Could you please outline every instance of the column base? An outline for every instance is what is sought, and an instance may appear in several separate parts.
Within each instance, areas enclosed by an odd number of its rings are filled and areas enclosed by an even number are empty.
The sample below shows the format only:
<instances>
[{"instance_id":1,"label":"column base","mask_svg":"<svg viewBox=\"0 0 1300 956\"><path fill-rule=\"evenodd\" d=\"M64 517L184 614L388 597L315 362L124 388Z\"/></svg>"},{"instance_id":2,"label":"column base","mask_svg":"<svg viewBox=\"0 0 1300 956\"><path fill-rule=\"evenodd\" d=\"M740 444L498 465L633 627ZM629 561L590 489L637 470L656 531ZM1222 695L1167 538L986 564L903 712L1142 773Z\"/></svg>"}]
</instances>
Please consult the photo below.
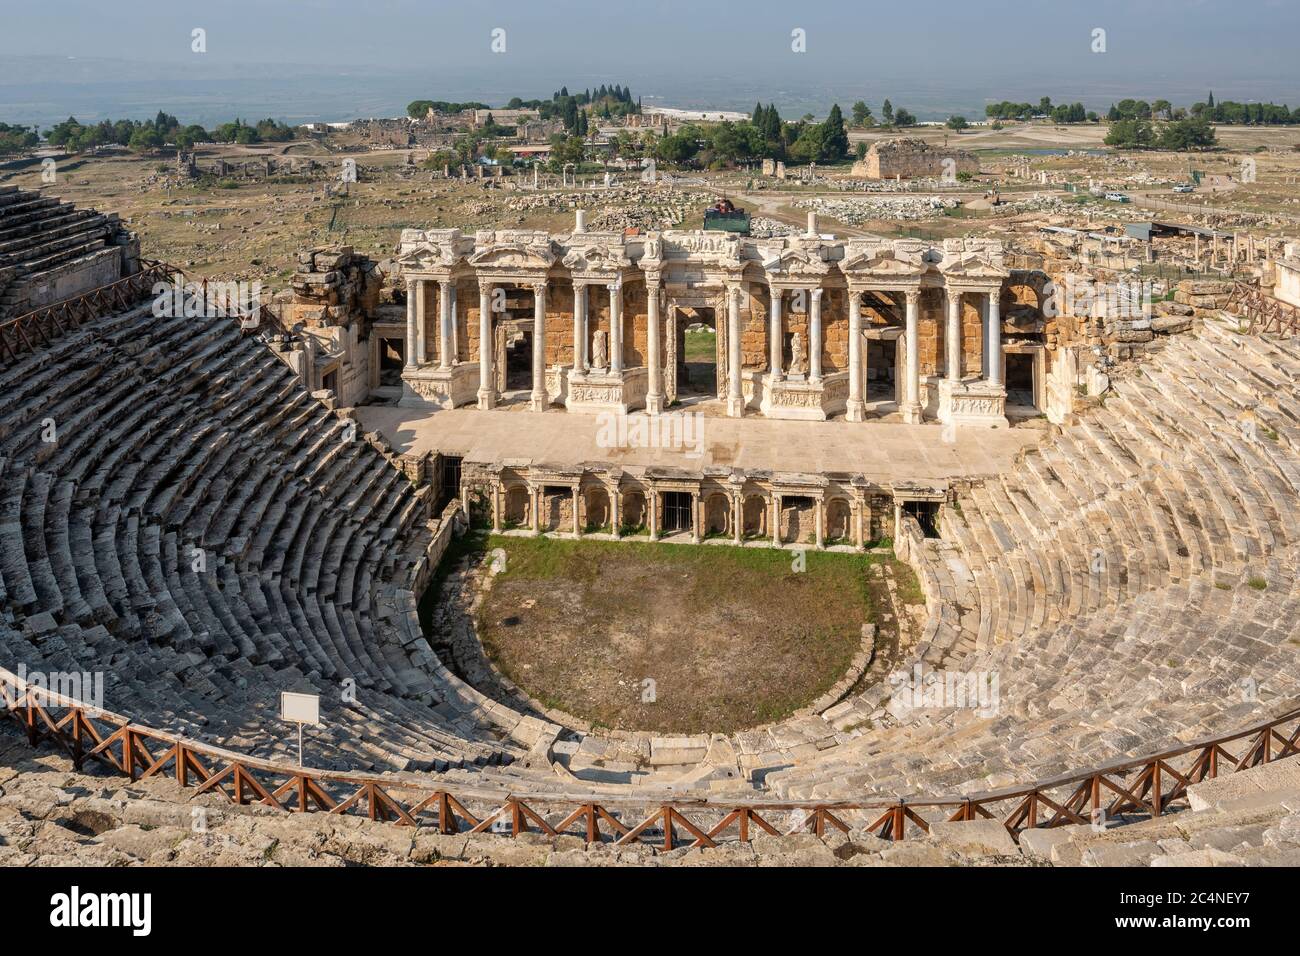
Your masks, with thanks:
<instances>
[{"instance_id":1,"label":"column base","mask_svg":"<svg viewBox=\"0 0 1300 956\"><path fill-rule=\"evenodd\" d=\"M865 403L861 400L849 399L846 408L846 420L850 422L861 422L865 421L866 414L865 409Z\"/></svg>"},{"instance_id":2,"label":"column base","mask_svg":"<svg viewBox=\"0 0 1300 956\"><path fill-rule=\"evenodd\" d=\"M922 408L919 402L905 403L900 407L900 412L903 422L909 424L921 424L923 420Z\"/></svg>"},{"instance_id":3,"label":"column base","mask_svg":"<svg viewBox=\"0 0 1300 956\"><path fill-rule=\"evenodd\" d=\"M662 413L664 409L664 402L665 396L661 394L647 394L645 402L645 411L651 415L657 415Z\"/></svg>"},{"instance_id":4,"label":"column base","mask_svg":"<svg viewBox=\"0 0 1300 956\"><path fill-rule=\"evenodd\" d=\"M496 397L495 390L489 390L480 388L477 394L477 407L481 410L489 410L495 408L496 404Z\"/></svg>"},{"instance_id":5,"label":"column base","mask_svg":"<svg viewBox=\"0 0 1300 956\"><path fill-rule=\"evenodd\" d=\"M939 386L940 409L939 418L945 424L990 427L1006 427L1008 423L1005 414L1005 388L982 381L956 382L944 379Z\"/></svg>"},{"instance_id":6,"label":"column base","mask_svg":"<svg viewBox=\"0 0 1300 956\"><path fill-rule=\"evenodd\" d=\"M744 399L741 397L728 397L727 402L727 413L728 417L734 417L738 418L743 417L744 405Z\"/></svg>"},{"instance_id":7,"label":"column base","mask_svg":"<svg viewBox=\"0 0 1300 956\"><path fill-rule=\"evenodd\" d=\"M402 394L398 402L398 407L409 408L418 408L433 409L442 407L438 402L429 398L417 391L408 380L402 382Z\"/></svg>"},{"instance_id":8,"label":"column base","mask_svg":"<svg viewBox=\"0 0 1300 956\"><path fill-rule=\"evenodd\" d=\"M475 400L478 378L477 369L468 365L443 368L428 367L418 368L403 373L403 395L399 402L399 407L451 408L471 403Z\"/></svg>"},{"instance_id":9,"label":"column base","mask_svg":"<svg viewBox=\"0 0 1300 956\"><path fill-rule=\"evenodd\" d=\"M546 411L548 404L545 394L540 395L535 392L530 396L530 410L537 412L542 412Z\"/></svg>"}]
</instances>

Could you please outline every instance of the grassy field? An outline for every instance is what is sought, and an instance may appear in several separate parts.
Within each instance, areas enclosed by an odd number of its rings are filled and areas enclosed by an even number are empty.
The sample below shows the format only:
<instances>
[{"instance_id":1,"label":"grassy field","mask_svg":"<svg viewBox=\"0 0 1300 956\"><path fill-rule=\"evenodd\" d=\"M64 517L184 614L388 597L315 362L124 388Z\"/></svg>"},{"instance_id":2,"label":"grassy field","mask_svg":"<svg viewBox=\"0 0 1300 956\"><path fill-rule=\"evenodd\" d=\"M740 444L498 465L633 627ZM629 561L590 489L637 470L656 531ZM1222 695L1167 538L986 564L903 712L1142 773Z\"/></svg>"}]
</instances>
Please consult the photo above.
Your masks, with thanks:
<instances>
[{"instance_id":1,"label":"grassy field","mask_svg":"<svg viewBox=\"0 0 1300 956\"><path fill-rule=\"evenodd\" d=\"M871 563L889 559L878 556L807 552L805 571L793 570L794 553L764 549L492 537L482 546L506 550L506 570L498 575L479 612L478 631L488 654L507 677L543 703L607 727L668 732L727 732L783 718L827 692L843 675L860 645L862 624L877 619L885 594L866 572ZM653 681L653 700L644 700L647 679Z\"/></svg>"},{"instance_id":2,"label":"grassy field","mask_svg":"<svg viewBox=\"0 0 1300 956\"><path fill-rule=\"evenodd\" d=\"M717 334L711 329L702 329L700 330L688 330L684 333L685 349L685 362L713 362L716 357L716 350Z\"/></svg>"}]
</instances>

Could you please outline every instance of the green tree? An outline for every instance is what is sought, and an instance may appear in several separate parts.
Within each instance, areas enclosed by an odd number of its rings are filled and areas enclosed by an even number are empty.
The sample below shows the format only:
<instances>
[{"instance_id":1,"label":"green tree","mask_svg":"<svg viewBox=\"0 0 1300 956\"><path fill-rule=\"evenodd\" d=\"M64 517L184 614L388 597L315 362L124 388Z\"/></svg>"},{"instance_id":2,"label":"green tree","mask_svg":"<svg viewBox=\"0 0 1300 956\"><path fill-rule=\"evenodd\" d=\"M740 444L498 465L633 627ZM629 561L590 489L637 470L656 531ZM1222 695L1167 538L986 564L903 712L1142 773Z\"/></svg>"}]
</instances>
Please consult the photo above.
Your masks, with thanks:
<instances>
[{"instance_id":1,"label":"green tree","mask_svg":"<svg viewBox=\"0 0 1300 956\"><path fill-rule=\"evenodd\" d=\"M1158 148L1169 150L1186 150L1211 148L1218 144L1215 130L1205 118L1188 118L1165 125L1161 130L1157 142Z\"/></svg>"},{"instance_id":2,"label":"green tree","mask_svg":"<svg viewBox=\"0 0 1300 956\"><path fill-rule=\"evenodd\" d=\"M821 160L831 162L840 161L848 155L849 143L842 114L838 104L833 104L826 120L822 125L821 134Z\"/></svg>"},{"instance_id":3,"label":"green tree","mask_svg":"<svg viewBox=\"0 0 1300 956\"><path fill-rule=\"evenodd\" d=\"M952 115L947 119L946 126L950 129L957 131L968 129L969 124L965 117L958 115Z\"/></svg>"},{"instance_id":4,"label":"green tree","mask_svg":"<svg viewBox=\"0 0 1300 956\"><path fill-rule=\"evenodd\" d=\"M185 151L192 149L196 143L211 142L210 134L201 126L196 124L179 129L174 135L173 140L178 149Z\"/></svg>"},{"instance_id":5,"label":"green tree","mask_svg":"<svg viewBox=\"0 0 1300 956\"><path fill-rule=\"evenodd\" d=\"M580 137L574 136L565 137L558 134L551 139L552 149L550 164L553 171L560 172L564 166L570 163L577 165L581 164L584 156L584 142Z\"/></svg>"},{"instance_id":6,"label":"green tree","mask_svg":"<svg viewBox=\"0 0 1300 956\"><path fill-rule=\"evenodd\" d=\"M869 106L864 101L860 100L854 103L852 107L853 125L857 127L866 127L872 125L873 121L872 112Z\"/></svg>"},{"instance_id":7,"label":"green tree","mask_svg":"<svg viewBox=\"0 0 1300 956\"><path fill-rule=\"evenodd\" d=\"M1112 123L1104 141L1106 145L1114 146L1120 148L1148 148L1154 145L1155 140L1154 131L1151 124L1145 120L1135 119L1121 119Z\"/></svg>"},{"instance_id":8,"label":"green tree","mask_svg":"<svg viewBox=\"0 0 1300 956\"><path fill-rule=\"evenodd\" d=\"M162 146L162 138L152 126L143 125L135 130L130 139L128 145L132 151L140 153L148 152L157 149Z\"/></svg>"},{"instance_id":9,"label":"green tree","mask_svg":"<svg viewBox=\"0 0 1300 956\"><path fill-rule=\"evenodd\" d=\"M789 149L789 155L792 160L801 163L813 162L822 159L824 149L823 126L819 124L806 125Z\"/></svg>"},{"instance_id":10,"label":"green tree","mask_svg":"<svg viewBox=\"0 0 1300 956\"><path fill-rule=\"evenodd\" d=\"M39 141L39 137L35 128L29 129L19 125L11 125L0 122L0 155L7 155L22 152L35 147Z\"/></svg>"},{"instance_id":11,"label":"green tree","mask_svg":"<svg viewBox=\"0 0 1300 956\"><path fill-rule=\"evenodd\" d=\"M895 121L894 109L890 101L887 97L882 104L882 119L886 125L893 125Z\"/></svg>"},{"instance_id":12,"label":"green tree","mask_svg":"<svg viewBox=\"0 0 1300 956\"><path fill-rule=\"evenodd\" d=\"M684 126L675 134L663 137L659 140L656 150L657 158L669 164L682 165L693 159L699 151L699 130L691 126Z\"/></svg>"}]
</instances>

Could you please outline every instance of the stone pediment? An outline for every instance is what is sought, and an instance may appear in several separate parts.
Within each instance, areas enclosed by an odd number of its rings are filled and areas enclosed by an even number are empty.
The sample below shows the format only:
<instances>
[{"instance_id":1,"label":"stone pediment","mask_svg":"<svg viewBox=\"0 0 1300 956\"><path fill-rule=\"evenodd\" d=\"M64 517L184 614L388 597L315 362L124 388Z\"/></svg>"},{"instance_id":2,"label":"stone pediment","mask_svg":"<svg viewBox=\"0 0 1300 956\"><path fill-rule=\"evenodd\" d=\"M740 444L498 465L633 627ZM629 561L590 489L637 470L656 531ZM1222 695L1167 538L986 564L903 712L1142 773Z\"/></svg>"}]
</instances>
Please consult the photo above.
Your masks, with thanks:
<instances>
[{"instance_id":1,"label":"stone pediment","mask_svg":"<svg viewBox=\"0 0 1300 956\"><path fill-rule=\"evenodd\" d=\"M943 265L941 270L946 278L965 278L975 280L1000 280L1009 276L1009 272L998 264L991 261L987 256L976 253L968 253L955 260L951 260Z\"/></svg>"},{"instance_id":2,"label":"stone pediment","mask_svg":"<svg viewBox=\"0 0 1300 956\"><path fill-rule=\"evenodd\" d=\"M454 266L473 251L474 244L472 239L462 234L459 229L429 230L403 229L397 262L404 270L425 271L436 268Z\"/></svg>"},{"instance_id":3,"label":"stone pediment","mask_svg":"<svg viewBox=\"0 0 1300 956\"><path fill-rule=\"evenodd\" d=\"M564 266L574 272L615 275L631 265L631 260L624 255L622 247L612 247L607 245L572 246L564 255L562 261Z\"/></svg>"},{"instance_id":4,"label":"stone pediment","mask_svg":"<svg viewBox=\"0 0 1300 956\"><path fill-rule=\"evenodd\" d=\"M439 267L447 267L455 265L459 258L454 251L444 247L420 246L409 250L404 248L397 261L403 271L427 271Z\"/></svg>"},{"instance_id":5,"label":"stone pediment","mask_svg":"<svg viewBox=\"0 0 1300 956\"><path fill-rule=\"evenodd\" d=\"M858 276L895 279L918 278L933 267L933 261L926 255L924 250L901 250L888 243L863 246L850 245L846 248L844 260L840 264L841 271L847 276Z\"/></svg>"},{"instance_id":6,"label":"stone pediment","mask_svg":"<svg viewBox=\"0 0 1300 956\"><path fill-rule=\"evenodd\" d=\"M549 241L544 244L540 243L508 242L496 242L481 248L468 258L468 262L472 265L481 268L492 268L506 270L547 270L554 264L556 258Z\"/></svg>"},{"instance_id":7,"label":"stone pediment","mask_svg":"<svg viewBox=\"0 0 1300 956\"><path fill-rule=\"evenodd\" d=\"M704 230L671 230L663 232L662 239L663 245L662 258L667 259L689 258L712 264L738 267L741 263L741 249L740 238L734 234Z\"/></svg>"},{"instance_id":8,"label":"stone pediment","mask_svg":"<svg viewBox=\"0 0 1300 956\"><path fill-rule=\"evenodd\" d=\"M759 250L763 260L763 267L770 277L794 279L806 277L816 279L823 277L830 271L830 265L825 261L821 248L794 247L774 250L769 254L767 250Z\"/></svg>"}]
</instances>

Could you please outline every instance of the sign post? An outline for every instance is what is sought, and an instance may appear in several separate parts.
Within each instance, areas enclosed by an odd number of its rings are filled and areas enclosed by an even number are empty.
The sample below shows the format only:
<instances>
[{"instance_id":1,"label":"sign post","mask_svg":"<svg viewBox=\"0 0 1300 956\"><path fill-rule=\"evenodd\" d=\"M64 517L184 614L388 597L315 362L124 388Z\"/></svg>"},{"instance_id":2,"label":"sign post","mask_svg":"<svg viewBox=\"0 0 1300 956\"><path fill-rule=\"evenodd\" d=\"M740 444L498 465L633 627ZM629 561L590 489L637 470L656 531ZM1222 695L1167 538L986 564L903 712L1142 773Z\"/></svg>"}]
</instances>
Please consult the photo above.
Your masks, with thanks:
<instances>
[{"instance_id":1,"label":"sign post","mask_svg":"<svg viewBox=\"0 0 1300 956\"><path fill-rule=\"evenodd\" d=\"M319 695L283 691L281 695L281 719L298 723L298 766L303 767L303 725L321 726L319 714Z\"/></svg>"}]
</instances>

